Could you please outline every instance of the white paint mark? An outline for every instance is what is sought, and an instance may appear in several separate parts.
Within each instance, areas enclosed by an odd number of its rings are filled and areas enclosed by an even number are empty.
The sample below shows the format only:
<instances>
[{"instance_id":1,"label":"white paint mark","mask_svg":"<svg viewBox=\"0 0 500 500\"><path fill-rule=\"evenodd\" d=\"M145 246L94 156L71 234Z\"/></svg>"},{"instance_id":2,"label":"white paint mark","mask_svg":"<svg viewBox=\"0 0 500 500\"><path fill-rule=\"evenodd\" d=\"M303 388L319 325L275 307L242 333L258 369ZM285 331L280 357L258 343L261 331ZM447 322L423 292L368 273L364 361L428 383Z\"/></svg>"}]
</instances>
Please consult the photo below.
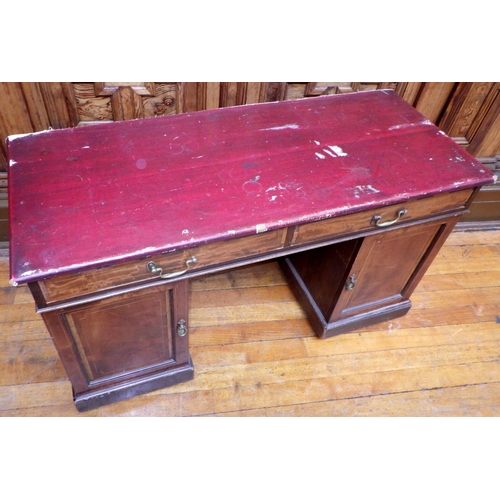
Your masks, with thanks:
<instances>
[{"instance_id":1,"label":"white paint mark","mask_svg":"<svg viewBox=\"0 0 500 500\"><path fill-rule=\"evenodd\" d=\"M316 140L314 140L314 142L316 145L320 145L320 142Z\"/></svg>"},{"instance_id":2,"label":"white paint mark","mask_svg":"<svg viewBox=\"0 0 500 500\"><path fill-rule=\"evenodd\" d=\"M228 230L228 234L233 235L237 234L236 233L236 231L234 230Z\"/></svg>"},{"instance_id":3,"label":"white paint mark","mask_svg":"<svg viewBox=\"0 0 500 500\"><path fill-rule=\"evenodd\" d=\"M203 157L205 155L201 155L196 157L193 159L198 159Z\"/></svg>"},{"instance_id":4,"label":"white paint mark","mask_svg":"<svg viewBox=\"0 0 500 500\"><path fill-rule=\"evenodd\" d=\"M257 224L256 227L256 231L257 235L259 233L266 232L267 230L267 226L264 224Z\"/></svg>"},{"instance_id":5,"label":"white paint mark","mask_svg":"<svg viewBox=\"0 0 500 500\"><path fill-rule=\"evenodd\" d=\"M318 158L323 159L327 158L326 157L320 153L316 152L315 153L315 154Z\"/></svg>"},{"instance_id":6,"label":"white paint mark","mask_svg":"<svg viewBox=\"0 0 500 500\"><path fill-rule=\"evenodd\" d=\"M189 230L185 229L182 231L182 235L187 235L189 234Z\"/></svg>"},{"instance_id":7,"label":"white paint mark","mask_svg":"<svg viewBox=\"0 0 500 500\"><path fill-rule=\"evenodd\" d=\"M380 193L380 190L375 189L372 185L359 185L355 187L354 193L356 197L360 197L357 195L361 194Z\"/></svg>"},{"instance_id":8,"label":"white paint mark","mask_svg":"<svg viewBox=\"0 0 500 500\"><path fill-rule=\"evenodd\" d=\"M262 131L274 130L293 129L298 129L300 128L299 125L295 124L287 124L285 125L272 127L261 129L259 130Z\"/></svg>"},{"instance_id":9,"label":"white paint mark","mask_svg":"<svg viewBox=\"0 0 500 500\"><path fill-rule=\"evenodd\" d=\"M136 161L136 167L141 170L146 168L147 164L147 160L143 159L140 159Z\"/></svg>"},{"instance_id":10,"label":"white paint mark","mask_svg":"<svg viewBox=\"0 0 500 500\"><path fill-rule=\"evenodd\" d=\"M270 200L271 201L275 201L277 197L277 195L275 195L271 197Z\"/></svg>"},{"instance_id":11,"label":"white paint mark","mask_svg":"<svg viewBox=\"0 0 500 500\"><path fill-rule=\"evenodd\" d=\"M12 142L13 140L18 139L23 137L32 136L43 134L44 134L53 130L53 129L49 127L49 129L36 132L9 135L7 138Z\"/></svg>"},{"instance_id":12,"label":"white paint mark","mask_svg":"<svg viewBox=\"0 0 500 500\"><path fill-rule=\"evenodd\" d=\"M433 123L428 120L424 120L423 122L414 123L410 123L395 125L388 128L389 131L396 130L397 130L423 125L429 125Z\"/></svg>"},{"instance_id":13,"label":"white paint mark","mask_svg":"<svg viewBox=\"0 0 500 500\"><path fill-rule=\"evenodd\" d=\"M39 272L39 270L29 270L31 271L27 271L21 274L21 277L24 277L29 276L35 274Z\"/></svg>"},{"instance_id":14,"label":"white paint mark","mask_svg":"<svg viewBox=\"0 0 500 500\"><path fill-rule=\"evenodd\" d=\"M80 149L88 149L91 147L87 145L88 146L84 146Z\"/></svg>"},{"instance_id":15,"label":"white paint mark","mask_svg":"<svg viewBox=\"0 0 500 500\"><path fill-rule=\"evenodd\" d=\"M338 157L333 153L325 148L324 150L323 148L323 151L334 158Z\"/></svg>"},{"instance_id":16,"label":"white paint mark","mask_svg":"<svg viewBox=\"0 0 500 500\"><path fill-rule=\"evenodd\" d=\"M270 191L275 191L277 188L277 186L273 186L275 187L271 187L266 190L266 193Z\"/></svg>"},{"instance_id":17,"label":"white paint mark","mask_svg":"<svg viewBox=\"0 0 500 500\"><path fill-rule=\"evenodd\" d=\"M11 159L9 162L9 166L11 166L11 167L17 163L17 162Z\"/></svg>"},{"instance_id":18,"label":"white paint mark","mask_svg":"<svg viewBox=\"0 0 500 500\"><path fill-rule=\"evenodd\" d=\"M347 156L347 153L344 153L342 149L338 146L334 145L335 146L328 146L331 150L339 156Z\"/></svg>"}]
</instances>

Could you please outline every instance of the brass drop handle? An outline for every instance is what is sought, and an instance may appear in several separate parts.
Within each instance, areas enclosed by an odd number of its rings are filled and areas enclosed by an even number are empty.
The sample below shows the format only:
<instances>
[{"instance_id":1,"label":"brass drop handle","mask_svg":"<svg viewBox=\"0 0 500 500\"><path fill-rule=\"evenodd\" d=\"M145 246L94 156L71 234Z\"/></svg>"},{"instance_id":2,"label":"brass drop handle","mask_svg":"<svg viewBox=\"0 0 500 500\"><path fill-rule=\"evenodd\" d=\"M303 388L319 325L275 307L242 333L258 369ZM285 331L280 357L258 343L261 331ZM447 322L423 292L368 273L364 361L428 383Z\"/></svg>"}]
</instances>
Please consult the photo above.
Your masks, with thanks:
<instances>
[{"instance_id":1,"label":"brass drop handle","mask_svg":"<svg viewBox=\"0 0 500 500\"><path fill-rule=\"evenodd\" d=\"M382 217L380 216L374 216L372 219L371 224L373 224L377 226L378 227L386 227L394 224L399 221L402 216L406 214L408 210L404 208L400 210L399 210L396 218L390 221L385 222L381 222Z\"/></svg>"},{"instance_id":2,"label":"brass drop handle","mask_svg":"<svg viewBox=\"0 0 500 500\"><path fill-rule=\"evenodd\" d=\"M185 261L185 269L171 273L167 274L163 274L162 268L158 266L155 262L151 261L146 265L147 270L152 273L159 273L159 277L163 279L169 279L177 277L182 275L187 272L190 268L190 264L195 264L197 261L196 257L193 256Z\"/></svg>"},{"instance_id":3,"label":"brass drop handle","mask_svg":"<svg viewBox=\"0 0 500 500\"><path fill-rule=\"evenodd\" d=\"M345 285L345 289L348 291L352 290L355 287L356 283L356 274L352 274L349 278Z\"/></svg>"}]
</instances>

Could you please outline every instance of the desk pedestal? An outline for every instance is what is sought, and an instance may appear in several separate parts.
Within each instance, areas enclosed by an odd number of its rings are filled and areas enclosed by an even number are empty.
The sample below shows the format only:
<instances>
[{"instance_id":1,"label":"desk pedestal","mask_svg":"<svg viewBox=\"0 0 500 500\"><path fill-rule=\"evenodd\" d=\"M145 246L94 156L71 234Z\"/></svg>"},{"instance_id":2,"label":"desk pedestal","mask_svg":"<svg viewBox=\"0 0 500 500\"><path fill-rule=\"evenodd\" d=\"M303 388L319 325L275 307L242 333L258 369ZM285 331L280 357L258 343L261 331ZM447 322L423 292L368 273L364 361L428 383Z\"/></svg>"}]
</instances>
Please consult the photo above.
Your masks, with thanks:
<instances>
[{"instance_id":1,"label":"desk pedestal","mask_svg":"<svg viewBox=\"0 0 500 500\"><path fill-rule=\"evenodd\" d=\"M404 315L411 307L410 296L455 225L457 217L443 219L391 230L295 254L280 260L280 265L297 297L319 337L326 338L358 328Z\"/></svg>"},{"instance_id":2,"label":"desk pedestal","mask_svg":"<svg viewBox=\"0 0 500 500\"><path fill-rule=\"evenodd\" d=\"M81 305L70 306L42 314L44 320L72 384L75 405L80 412L192 379L194 372L188 349L188 280L183 280L176 283L168 283L149 289L131 291L115 296L100 299Z\"/></svg>"}]
</instances>

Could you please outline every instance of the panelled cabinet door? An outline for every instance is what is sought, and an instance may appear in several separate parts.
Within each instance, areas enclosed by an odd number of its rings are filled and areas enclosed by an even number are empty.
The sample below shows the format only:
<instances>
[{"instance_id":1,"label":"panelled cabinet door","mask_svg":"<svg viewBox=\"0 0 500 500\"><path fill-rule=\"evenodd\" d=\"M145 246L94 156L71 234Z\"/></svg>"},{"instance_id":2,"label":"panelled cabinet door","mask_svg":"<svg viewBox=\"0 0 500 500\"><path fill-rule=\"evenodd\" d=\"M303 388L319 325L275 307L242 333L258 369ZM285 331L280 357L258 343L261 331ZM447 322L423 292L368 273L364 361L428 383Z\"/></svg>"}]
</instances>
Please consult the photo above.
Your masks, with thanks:
<instances>
[{"instance_id":1,"label":"panelled cabinet door","mask_svg":"<svg viewBox=\"0 0 500 500\"><path fill-rule=\"evenodd\" d=\"M444 228L442 223L435 223L420 224L365 237L343 287L339 298L330 314L329 321L333 321L367 311L387 306L409 298L409 291L415 276L425 263L425 258L434 245L439 235Z\"/></svg>"},{"instance_id":2,"label":"panelled cabinet door","mask_svg":"<svg viewBox=\"0 0 500 500\"><path fill-rule=\"evenodd\" d=\"M192 378L193 371L188 350L187 320L188 310L187 291L188 283L186 279L178 282L130 292L85 304L43 314L73 387L77 409L86 409L122 399L141 393Z\"/></svg>"}]
</instances>

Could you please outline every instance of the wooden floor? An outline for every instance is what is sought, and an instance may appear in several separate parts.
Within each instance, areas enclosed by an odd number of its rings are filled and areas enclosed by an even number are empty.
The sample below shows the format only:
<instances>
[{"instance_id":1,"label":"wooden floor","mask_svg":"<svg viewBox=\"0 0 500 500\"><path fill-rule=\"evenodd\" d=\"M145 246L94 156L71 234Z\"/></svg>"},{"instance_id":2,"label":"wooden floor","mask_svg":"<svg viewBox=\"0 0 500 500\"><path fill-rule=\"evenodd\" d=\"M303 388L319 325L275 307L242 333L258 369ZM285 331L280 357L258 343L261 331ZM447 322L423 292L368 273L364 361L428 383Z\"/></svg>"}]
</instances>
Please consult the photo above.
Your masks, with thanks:
<instances>
[{"instance_id":1,"label":"wooden floor","mask_svg":"<svg viewBox=\"0 0 500 500\"><path fill-rule=\"evenodd\" d=\"M413 307L405 317L326 340L316 338L293 297L276 263L268 262L192 281L190 345L196 374L193 381L84 413L78 413L72 403L71 389L51 341L26 287L10 287L8 281L8 253L0 254L0 416L500 416L500 231L453 232L413 296Z\"/></svg>"}]
</instances>

